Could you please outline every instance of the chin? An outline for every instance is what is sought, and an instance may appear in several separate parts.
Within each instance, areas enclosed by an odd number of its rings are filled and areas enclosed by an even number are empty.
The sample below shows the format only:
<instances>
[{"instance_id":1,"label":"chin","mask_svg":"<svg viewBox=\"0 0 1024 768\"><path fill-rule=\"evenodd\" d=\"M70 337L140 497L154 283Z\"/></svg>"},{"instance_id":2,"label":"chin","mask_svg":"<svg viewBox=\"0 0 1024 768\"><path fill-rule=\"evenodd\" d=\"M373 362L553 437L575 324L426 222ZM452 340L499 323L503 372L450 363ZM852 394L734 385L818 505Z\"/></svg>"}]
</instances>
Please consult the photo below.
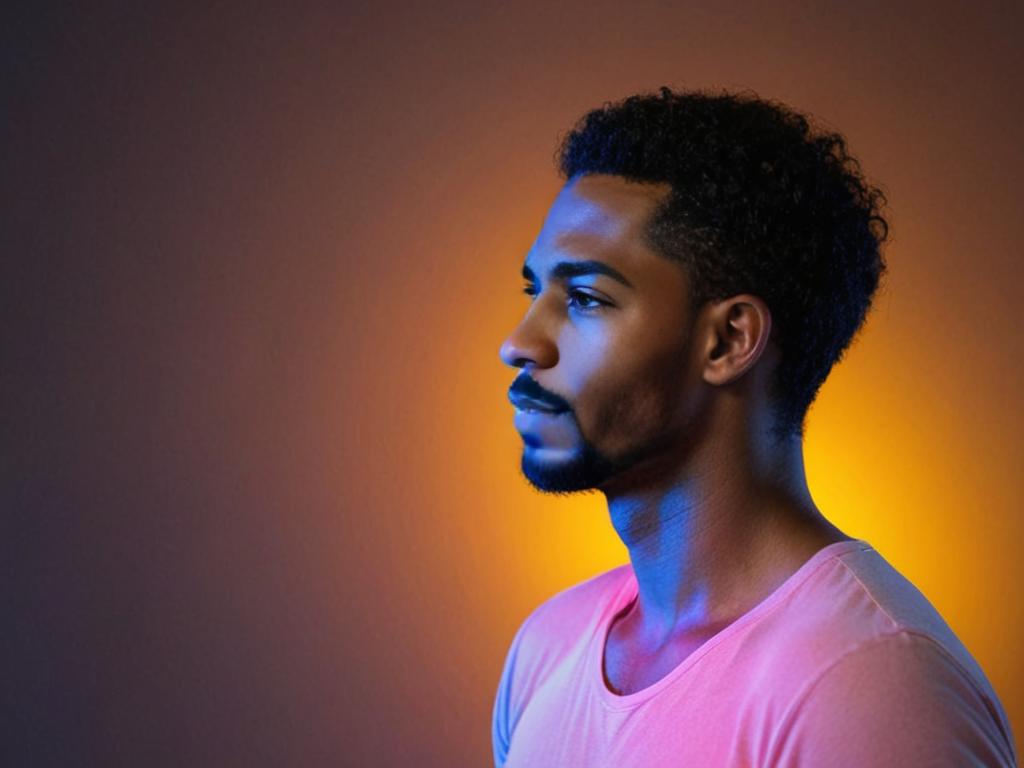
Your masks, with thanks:
<instances>
[{"instance_id":1,"label":"chin","mask_svg":"<svg viewBox=\"0 0 1024 768\"><path fill-rule=\"evenodd\" d=\"M565 459L559 460L550 459L546 460L539 459L534 450L528 448L524 451L521 463L521 471L528 481L536 490L546 493L564 494L595 491L612 473L610 463L594 451L586 449L577 452Z\"/></svg>"}]
</instances>

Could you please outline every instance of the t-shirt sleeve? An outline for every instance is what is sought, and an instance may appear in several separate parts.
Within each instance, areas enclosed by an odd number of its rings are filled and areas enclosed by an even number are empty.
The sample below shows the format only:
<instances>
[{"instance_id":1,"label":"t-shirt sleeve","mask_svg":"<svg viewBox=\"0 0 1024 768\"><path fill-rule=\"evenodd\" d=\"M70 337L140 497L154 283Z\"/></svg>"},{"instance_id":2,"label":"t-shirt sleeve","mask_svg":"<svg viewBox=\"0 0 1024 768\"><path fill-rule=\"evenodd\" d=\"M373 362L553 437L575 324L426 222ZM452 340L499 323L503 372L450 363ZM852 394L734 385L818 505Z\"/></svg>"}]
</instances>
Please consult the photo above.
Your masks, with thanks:
<instances>
[{"instance_id":1,"label":"t-shirt sleeve","mask_svg":"<svg viewBox=\"0 0 1024 768\"><path fill-rule=\"evenodd\" d=\"M936 642L922 635L900 632L864 644L846 654L811 683L777 734L774 765L879 768L883 766L1016 766L1012 736L999 710L955 659Z\"/></svg>"},{"instance_id":2,"label":"t-shirt sleeve","mask_svg":"<svg viewBox=\"0 0 1024 768\"><path fill-rule=\"evenodd\" d=\"M529 619L520 625L507 653L499 683L492 711L492 742L494 759L496 768L501 768L506 761L511 742L512 731L514 727L513 683L516 676L517 663L523 634Z\"/></svg>"}]
</instances>

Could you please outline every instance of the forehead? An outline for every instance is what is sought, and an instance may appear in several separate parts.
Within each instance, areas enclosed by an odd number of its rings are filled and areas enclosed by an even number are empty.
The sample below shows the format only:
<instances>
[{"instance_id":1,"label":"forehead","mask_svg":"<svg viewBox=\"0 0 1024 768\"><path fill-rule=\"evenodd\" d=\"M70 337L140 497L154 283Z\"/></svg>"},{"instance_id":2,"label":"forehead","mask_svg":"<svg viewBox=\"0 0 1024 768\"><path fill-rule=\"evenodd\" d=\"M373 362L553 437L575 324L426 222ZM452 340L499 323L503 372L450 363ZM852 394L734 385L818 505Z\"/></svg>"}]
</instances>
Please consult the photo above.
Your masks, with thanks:
<instances>
[{"instance_id":1,"label":"forehead","mask_svg":"<svg viewBox=\"0 0 1024 768\"><path fill-rule=\"evenodd\" d=\"M534 271L557 253L584 258L602 257L622 265L636 264L638 260L654 255L647 244L644 235L651 216L668 195L671 188L666 184L632 182L618 175L583 175L567 182L553 202L527 261Z\"/></svg>"}]
</instances>

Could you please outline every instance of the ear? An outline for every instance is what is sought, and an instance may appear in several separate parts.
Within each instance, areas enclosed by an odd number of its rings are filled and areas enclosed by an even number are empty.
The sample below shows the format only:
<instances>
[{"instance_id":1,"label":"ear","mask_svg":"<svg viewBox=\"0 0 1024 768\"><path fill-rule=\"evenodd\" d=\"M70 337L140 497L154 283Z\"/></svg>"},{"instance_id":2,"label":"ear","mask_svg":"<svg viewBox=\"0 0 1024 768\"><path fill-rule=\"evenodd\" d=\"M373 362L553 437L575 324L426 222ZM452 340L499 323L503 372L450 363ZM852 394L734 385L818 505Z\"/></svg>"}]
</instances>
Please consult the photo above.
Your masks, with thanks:
<instances>
[{"instance_id":1,"label":"ear","mask_svg":"<svg viewBox=\"0 0 1024 768\"><path fill-rule=\"evenodd\" d=\"M750 294L741 294L722 300L709 303L705 322L706 342L703 377L709 384L723 385L740 378L758 362L767 347L772 325L771 315L766 303L758 297Z\"/></svg>"}]
</instances>

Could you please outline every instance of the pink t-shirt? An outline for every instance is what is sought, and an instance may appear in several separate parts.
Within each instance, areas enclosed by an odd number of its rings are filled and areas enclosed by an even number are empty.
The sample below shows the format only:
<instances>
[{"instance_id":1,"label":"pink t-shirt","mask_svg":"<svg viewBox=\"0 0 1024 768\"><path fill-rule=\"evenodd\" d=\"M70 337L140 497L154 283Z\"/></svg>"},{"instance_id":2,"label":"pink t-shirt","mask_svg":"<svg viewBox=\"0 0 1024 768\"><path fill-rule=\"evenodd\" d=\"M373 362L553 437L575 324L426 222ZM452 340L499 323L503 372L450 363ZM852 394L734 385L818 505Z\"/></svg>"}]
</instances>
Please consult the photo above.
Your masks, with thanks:
<instances>
[{"instance_id":1,"label":"pink t-shirt","mask_svg":"<svg viewBox=\"0 0 1024 768\"><path fill-rule=\"evenodd\" d=\"M870 768L877 766L1016 766L1015 746L1006 714L981 668L927 599L864 540L836 542L819 550L766 599L698 648L667 675L646 689L624 696L612 693L603 682L603 645L612 618L638 595L632 565L623 565L563 591L539 606L521 625L508 652L493 709L492 737L496 765L507 768L586 767L633 768L747 766L814 766Z\"/></svg>"}]
</instances>

